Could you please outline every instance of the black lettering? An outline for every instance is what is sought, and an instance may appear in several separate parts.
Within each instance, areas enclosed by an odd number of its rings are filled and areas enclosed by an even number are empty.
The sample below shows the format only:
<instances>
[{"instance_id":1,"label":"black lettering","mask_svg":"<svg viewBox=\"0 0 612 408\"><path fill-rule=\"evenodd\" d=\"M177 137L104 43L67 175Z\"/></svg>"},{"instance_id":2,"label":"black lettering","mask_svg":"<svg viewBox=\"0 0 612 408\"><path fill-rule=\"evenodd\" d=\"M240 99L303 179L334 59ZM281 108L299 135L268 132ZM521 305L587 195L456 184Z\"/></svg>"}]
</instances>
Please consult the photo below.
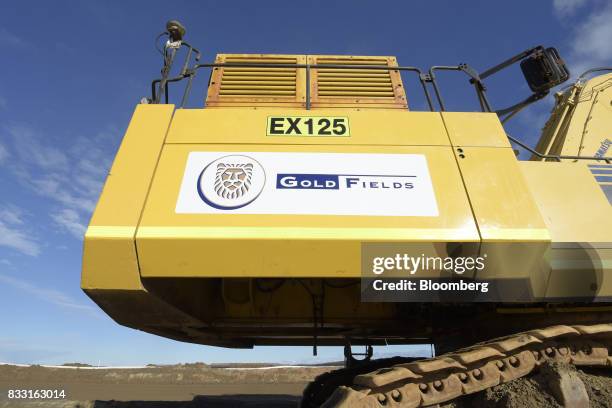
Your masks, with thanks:
<instances>
[{"instance_id":1,"label":"black lettering","mask_svg":"<svg viewBox=\"0 0 612 408\"><path fill-rule=\"evenodd\" d=\"M320 135L331 135L331 132L328 130L326 130L330 127L331 123L329 119L323 118L318 121L318 125L323 127L319 130L319 132Z\"/></svg>"},{"instance_id":2,"label":"black lettering","mask_svg":"<svg viewBox=\"0 0 612 408\"><path fill-rule=\"evenodd\" d=\"M280 135L284 134L283 129L282 131L283 123L283 118L271 118L270 123L270 131L269 129L270 134L276 135Z\"/></svg>"},{"instance_id":3,"label":"black lettering","mask_svg":"<svg viewBox=\"0 0 612 408\"><path fill-rule=\"evenodd\" d=\"M313 119L311 118L304 121L304 122L308 127L308 134L312 135L313 133Z\"/></svg>"},{"instance_id":4,"label":"black lettering","mask_svg":"<svg viewBox=\"0 0 612 408\"><path fill-rule=\"evenodd\" d=\"M295 118L295 120L294 120L290 118L286 118L289 125L289 127L286 132L287 135L291 134L293 131L296 135L297 134L301 135L301 132L297 126L300 121L300 118Z\"/></svg>"},{"instance_id":5,"label":"black lettering","mask_svg":"<svg viewBox=\"0 0 612 408\"><path fill-rule=\"evenodd\" d=\"M346 127L344 123L343 124L344 120L343 118L338 118L333 120L333 133L337 135L342 135L346 133Z\"/></svg>"}]
</instances>

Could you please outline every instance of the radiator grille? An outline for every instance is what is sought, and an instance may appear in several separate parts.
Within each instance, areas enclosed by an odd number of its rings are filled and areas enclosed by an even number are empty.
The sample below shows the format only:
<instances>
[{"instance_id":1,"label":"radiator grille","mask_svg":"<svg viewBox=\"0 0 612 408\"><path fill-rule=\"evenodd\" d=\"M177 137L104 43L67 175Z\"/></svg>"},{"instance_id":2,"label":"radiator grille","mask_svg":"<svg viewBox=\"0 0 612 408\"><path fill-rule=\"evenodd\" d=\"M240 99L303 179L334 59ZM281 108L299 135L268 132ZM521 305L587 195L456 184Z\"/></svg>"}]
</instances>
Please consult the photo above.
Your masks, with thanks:
<instances>
[{"instance_id":1,"label":"radiator grille","mask_svg":"<svg viewBox=\"0 0 612 408\"><path fill-rule=\"evenodd\" d=\"M219 67L212 71L206 103L208 107L223 106L273 106L306 107L306 69L290 68L242 67ZM344 69L340 67L310 69L310 93L311 107L366 107L407 108L407 102L399 71L375 69ZM219 54L215 61L219 63L295 64L334 65L397 66L396 58L392 57L325 56L253 54Z\"/></svg>"},{"instance_id":2,"label":"radiator grille","mask_svg":"<svg viewBox=\"0 0 612 408\"><path fill-rule=\"evenodd\" d=\"M375 69L343 69L339 67L333 68L320 68L313 70L311 87L313 98L312 107L354 106L389 107L407 108L407 105L399 71ZM311 65L325 65L398 66L394 57L368 57L346 56L309 56L308 60Z\"/></svg>"},{"instance_id":3,"label":"radiator grille","mask_svg":"<svg viewBox=\"0 0 612 408\"><path fill-rule=\"evenodd\" d=\"M207 106L264 106L268 105L303 106L305 101L304 76L303 70L292 68L238 67L221 67L213 70L206 102ZM305 57L288 55L229 55L219 54L216 59L217 63L295 64L305 64Z\"/></svg>"}]
</instances>

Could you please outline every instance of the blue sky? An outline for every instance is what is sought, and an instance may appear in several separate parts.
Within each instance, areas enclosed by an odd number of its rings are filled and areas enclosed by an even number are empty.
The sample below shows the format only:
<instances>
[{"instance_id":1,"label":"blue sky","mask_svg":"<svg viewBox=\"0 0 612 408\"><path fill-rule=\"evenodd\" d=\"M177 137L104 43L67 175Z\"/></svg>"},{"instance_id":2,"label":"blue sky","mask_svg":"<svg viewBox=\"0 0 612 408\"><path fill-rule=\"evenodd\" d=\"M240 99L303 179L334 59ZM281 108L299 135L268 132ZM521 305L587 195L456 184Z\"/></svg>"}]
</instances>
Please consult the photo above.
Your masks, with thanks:
<instances>
[{"instance_id":1,"label":"blue sky","mask_svg":"<svg viewBox=\"0 0 612 408\"><path fill-rule=\"evenodd\" d=\"M82 236L107 172L136 103L149 92L151 79L159 74L161 58L153 48L153 40L168 19L180 19L188 29L187 39L203 51L203 61L212 61L217 52L382 55L397 55L400 64L424 67L467 62L480 71L532 45L557 46L573 74L612 61L612 5L609 1L579 0L493 2L447 1L410 2L360 1L261 1L102 1L0 2L0 259L0 362L56 364L71 361L120 365L198 361L311 361L309 348L232 350L183 344L118 326L98 309L79 289ZM552 105L550 97L517 117L507 129L513 136L534 143ZM517 69L489 83L490 97L497 108L526 96L528 90ZM441 79L449 109L472 110L476 104L463 77L453 82L451 74ZM190 104L198 107L204 97L207 74L202 73L194 88ZM405 78L413 108L425 106L416 87ZM325 349L317 361L341 357L341 349Z\"/></svg>"}]
</instances>

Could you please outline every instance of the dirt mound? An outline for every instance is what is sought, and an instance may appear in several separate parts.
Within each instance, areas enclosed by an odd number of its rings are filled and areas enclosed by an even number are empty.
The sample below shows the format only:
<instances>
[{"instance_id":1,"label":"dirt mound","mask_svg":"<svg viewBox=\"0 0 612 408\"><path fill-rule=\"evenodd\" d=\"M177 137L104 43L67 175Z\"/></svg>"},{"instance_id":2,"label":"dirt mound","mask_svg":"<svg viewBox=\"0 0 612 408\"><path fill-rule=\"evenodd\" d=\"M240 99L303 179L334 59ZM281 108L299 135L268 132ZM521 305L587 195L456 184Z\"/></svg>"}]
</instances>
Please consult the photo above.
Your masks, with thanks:
<instances>
[{"instance_id":1,"label":"dirt mound","mask_svg":"<svg viewBox=\"0 0 612 408\"><path fill-rule=\"evenodd\" d=\"M557 386L560 378L578 378L584 386L591 408L603 408L612 407L612 370L605 368L596 369L592 368L577 369L573 366L556 363L545 364L530 376L521 378L506 384L499 385L490 389L471 395L463 397L441 407L442 408L491 408L495 407L510 408L563 408L563 402ZM579 396L580 390L572 389L571 391ZM576 381L579 389L581 386L580 381Z\"/></svg>"},{"instance_id":2,"label":"dirt mound","mask_svg":"<svg viewBox=\"0 0 612 408\"><path fill-rule=\"evenodd\" d=\"M612 407L612 370L609 368L600 368L602 369L577 370L578 374L584 383L590 400L591 406L597 408Z\"/></svg>"}]
</instances>

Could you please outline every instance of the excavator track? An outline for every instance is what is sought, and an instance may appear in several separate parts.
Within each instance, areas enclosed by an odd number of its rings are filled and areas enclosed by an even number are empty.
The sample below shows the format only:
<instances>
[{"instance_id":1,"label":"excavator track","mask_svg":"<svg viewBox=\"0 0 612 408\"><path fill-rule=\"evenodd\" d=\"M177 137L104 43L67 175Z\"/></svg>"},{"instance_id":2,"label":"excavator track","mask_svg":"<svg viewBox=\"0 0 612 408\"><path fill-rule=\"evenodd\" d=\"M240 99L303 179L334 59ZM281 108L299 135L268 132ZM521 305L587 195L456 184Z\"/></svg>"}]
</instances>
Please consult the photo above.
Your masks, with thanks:
<instances>
[{"instance_id":1,"label":"excavator track","mask_svg":"<svg viewBox=\"0 0 612 408\"><path fill-rule=\"evenodd\" d=\"M433 358L393 365L368 373L355 375L351 387L339 386L321 406L327 408L367 407L371 408L390 407L411 408L431 406L447 402L462 396L472 394L526 376L543 363L547 361L568 363L577 366L612 367L612 323L588 325L560 325L523 332L481 343Z\"/></svg>"}]
</instances>

